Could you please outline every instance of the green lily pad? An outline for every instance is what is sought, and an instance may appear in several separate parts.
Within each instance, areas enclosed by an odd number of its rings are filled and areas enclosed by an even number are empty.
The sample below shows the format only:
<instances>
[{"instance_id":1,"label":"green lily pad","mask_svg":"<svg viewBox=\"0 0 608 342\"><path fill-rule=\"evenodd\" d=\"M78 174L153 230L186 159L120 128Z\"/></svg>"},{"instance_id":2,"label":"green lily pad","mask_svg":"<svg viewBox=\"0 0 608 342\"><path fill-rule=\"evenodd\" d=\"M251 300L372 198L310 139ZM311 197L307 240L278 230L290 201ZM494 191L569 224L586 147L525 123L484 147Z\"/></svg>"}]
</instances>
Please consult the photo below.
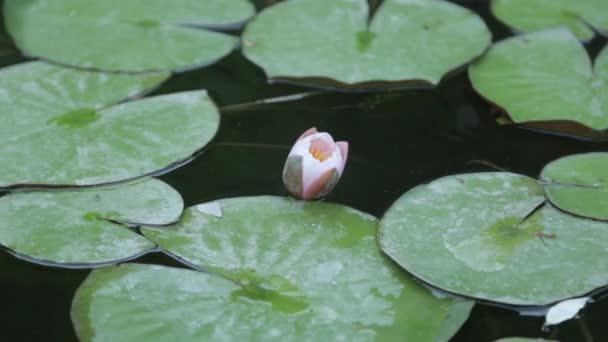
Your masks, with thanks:
<instances>
[{"instance_id":1,"label":"green lily pad","mask_svg":"<svg viewBox=\"0 0 608 342\"><path fill-rule=\"evenodd\" d=\"M608 153L588 153L564 157L547 164L540 174L541 181L545 183L545 192L548 199L556 206L563 210L573 214L603 220L608 220Z\"/></svg>"},{"instance_id":2,"label":"green lily pad","mask_svg":"<svg viewBox=\"0 0 608 342\"><path fill-rule=\"evenodd\" d=\"M155 247L149 240L127 228L125 225L146 224L169 224L179 219L183 209L183 202L179 193L165 183L155 179L142 179L135 182L112 186L86 189L43 191L23 191L11 193L0 198L0 243L17 255L41 263L51 263L57 266L68 267L87 267L103 265L136 257Z\"/></svg>"},{"instance_id":3,"label":"green lily pad","mask_svg":"<svg viewBox=\"0 0 608 342\"><path fill-rule=\"evenodd\" d=\"M593 28L601 32L608 32L608 2L602 0L493 0L491 4L491 10L496 17L519 31L529 32L558 27L564 25L570 29L579 40L591 40L595 34Z\"/></svg>"},{"instance_id":4,"label":"green lily pad","mask_svg":"<svg viewBox=\"0 0 608 342\"><path fill-rule=\"evenodd\" d=\"M381 249L402 267L427 283L449 292L499 303L518 305L545 305L572 297L577 297L608 284L608 266L601 257L608 242L608 223L582 218L567 214L546 203L539 207L544 201L543 187L538 181L525 176L508 173L479 173L445 177L411 190L398 199L381 220L378 236Z\"/></svg>"},{"instance_id":5,"label":"green lily pad","mask_svg":"<svg viewBox=\"0 0 608 342\"><path fill-rule=\"evenodd\" d=\"M266 9L248 24L243 35L243 50L246 57L263 68L271 80L286 80L342 88L363 88L403 86L407 84L437 84L446 73L482 54L490 43L491 35L482 19L474 13L457 5L441 0L386 0L379 6L368 26L368 0L337 0L328 2L323 0L300 0L282 2Z\"/></svg>"},{"instance_id":6,"label":"green lily pad","mask_svg":"<svg viewBox=\"0 0 608 342\"><path fill-rule=\"evenodd\" d=\"M599 54L593 67L587 52L578 40L565 27L523 35L505 40L496 44L479 60L470 66L469 73L474 88L483 96L504 109L515 123L549 122L553 121L564 122L573 122L595 130L608 130L608 48L604 48Z\"/></svg>"},{"instance_id":7,"label":"green lily pad","mask_svg":"<svg viewBox=\"0 0 608 342\"><path fill-rule=\"evenodd\" d=\"M42 62L30 62L0 70L0 114L3 123L0 127L0 160L5 161L0 177L0 188L25 184L38 185L89 185L119 181L151 173L188 159L211 140L219 125L218 111L204 91L186 92L148 98L114 105L130 96L138 95L166 78L167 74L130 75L108 74L65 68Z\"/></svg>"},{"instance_id":8,"label":"green lily pad","mask_svg":"<svg viewBox=\"0 0 608 342\"><path fill-rule=\"evenodd\" d=\"M240 26L255 13L253 5L246 0L180 0L176 1L152 0L109 0L86 2L79 0L6 0L4 6L4 15L6 28L24 54L78 67L115 71L129 71L133 72L167 70L184 70L212 63L231 52L237 45L238 41L236 37L215 31L219 29Z\"/></svg>"},{"instance_id":9,"label":"green lily pad","mask_svg":"<svg viewBox=\"0 0 608 342\"><path fill-rule=\"evenodd\" d=\"M94 339L111 341L126 335L135 340L210 340L219 336L227 340L277 340L284 341L315 340L401 340L446 341L456 332L468 316L473 302L459 299L439 299L394 266L379 251L375 239L377 220L373 217L344 206L318 202L302 202L286 198L265 196L227 199L195 206L186 210L180 223L164 228L142 228L143 233L167 252L190 264L207 270L210 274L145 266L129 266L94 272L79 291L73 305L73 318L78 336L83 342Z\"/></svg>"}]
</instances>

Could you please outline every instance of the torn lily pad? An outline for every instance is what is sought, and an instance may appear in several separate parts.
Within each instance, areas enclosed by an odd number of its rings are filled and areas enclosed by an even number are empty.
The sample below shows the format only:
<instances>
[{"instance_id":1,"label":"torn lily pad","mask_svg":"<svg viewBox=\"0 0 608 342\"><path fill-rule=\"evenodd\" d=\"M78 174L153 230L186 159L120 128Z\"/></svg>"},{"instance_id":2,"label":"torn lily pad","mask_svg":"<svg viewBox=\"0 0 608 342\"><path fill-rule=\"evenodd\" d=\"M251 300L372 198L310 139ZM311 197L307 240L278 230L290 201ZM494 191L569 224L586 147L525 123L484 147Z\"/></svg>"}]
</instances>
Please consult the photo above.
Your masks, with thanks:
<instances>
[{"instance_id":1,"label":"torn lily pad","mask_svg":"<svg viewBox=\"0 0 608 342\"><path fill-rule=\"evenodd\" d=\"M230 340L388 340L396 336L404 340L447 341L459 328L468 316L473 302L460 299L439 299L398 269L379 252L375 237L377 221L374 217L344 206L318 202L302 202L287 198L264 196L217 200L222 209L222 217L201 211L199 205L186 210L180 223L164 228L142 228L143 233L167 252L192 265L205 269L209 274L144 266L129 266L94 273L81 288L74 303L73 316L77 333L82 341L92 340L92 332L108 341L128 335L136 339L158 341L169 339L182 340L210 339L215 335ZM174 319L175 307L179 307L181 320ZM152 326L163 327L158 330L145 329ZM128 282L134 286L120 286Z\"/></svg>"},{"instance_id":2,"label":"torn lily pad","mask_svg":"<svg viewBox=\"0 0 608 342\"><path fill-rule=\"evenodd\" d=\"M271 80L288 81L327 87L356 89L399 87L415 84L427 84L436 85L445 74L481 55L490 43L491 35L482 19L471 11L443 0L384 0L368 24L368 0L337 0L329 2L322 0L298 0L278 3L264 10L248 24L243 35L243 51L246 57L261 67Z\"/></svg>"},{"instance_id":3,"label":"torn lily pad","mask_svg":"<svg viewBox=\"0 0 608 342\"><path fill-rule=\"evenodd\" d=\"M546 165L542 171L540 177L544 185L547 197L554 205L567 212L577 215L608 221L608 153L597 152L569 156L558 159Z\"/></svg>"},{"instance_id":4,"label":"torn lily pad","mask_svg":"<svg viewBox=\"0 0 608 342\"><path fill-rule=\"evenodd\" d=\"M608 284L608 265L597 255L602 255L608 242L608 223L578 217L564 213L545 201L542 185L535 179L511 173L496 172L448 176L410 190L394 203L381 220L378 236L381 249L406 270L427 283L449 292L494 302L515 305L546 305L569 298L580 296Z\"/></svg>"},{"instance_id":5,"label":"torn lily pad","mask_svg":"<svg viewBox=\"0 0 608 342\"><path fill-rule=\"evenodd\" d=\"M129 97L138 95L163 81L168 75L164 73L132 75L100 73L61 67L43 62L31 62L0 69L0 115L3 123L0 127L0 160L6 161L0 174L0 188L28 185L89 185L114 182L144 175L178 164L188 159L211 140L219 126L219 114L214 104L204 91L185 92L153 97L117 104Z\"/></svg>"},{"instance_id":6,"label":"torn lily pad","mask_svg":"<svg viewBox=\"0 0 608 342\"><path fill-rule=\"evenodd\" d=\"M517 30L528 32L554 28L565 25L579 39L585 41L592 39L595 35L594 29L601 33L608 34L608 2L600 0L492 0L491 9L494 15L503 22Z\"/></svg>"},{"instance_id":7,"label":"torn lily pad","mask_svg":"<svg viewBox=\"0 0 608 342\"><path fill-rule=\"evenodd\" d=\"M213 63L233 50L238 45L238 37L218 32L218 29L239 27L255 13L253 5L246 0L181 0L168 2L161 0L109 0L89 2L78 0L7 0L4 4L4 17L7 30L21 51L25 54L72 66L112 71L127 71L134 72L168 70L185 70Z\"/></svg>"},{"instance_id":8,"label":"torn lily pad","mask_svg":"<svg viewBox=\"0 0 608 342\"><path fill-rule=\"evenodd\" d=\"M565 28L558 28L514 37L497 43L481 58L469 67L469 75L473 85L478 93L507 112L514 123L519 123L543 130L580 135L581 127L589 130L602 131L608 129L608 48L604 48L597 57L594 66L586 51L579 41Z\"/></svg>"},{"instance_id":9,"label":"torn lily pad","mask_svg":"<svg viewBox=\"0 0 608 342\"><path fill-rule=\"evenodd\" d=\"M183 202L180 195L173 188L158 180L145 178L131 183L104 187L82 189L39 191L22 191L11 193L0 198L0 243L18 256L41 263L64 267L90 267L104 265L136 257L154 248L154 244L144 237L126 227L131 225L146 224L160 225L172 223L179 219L183 209Z\"/></svg>"}]
</instances>

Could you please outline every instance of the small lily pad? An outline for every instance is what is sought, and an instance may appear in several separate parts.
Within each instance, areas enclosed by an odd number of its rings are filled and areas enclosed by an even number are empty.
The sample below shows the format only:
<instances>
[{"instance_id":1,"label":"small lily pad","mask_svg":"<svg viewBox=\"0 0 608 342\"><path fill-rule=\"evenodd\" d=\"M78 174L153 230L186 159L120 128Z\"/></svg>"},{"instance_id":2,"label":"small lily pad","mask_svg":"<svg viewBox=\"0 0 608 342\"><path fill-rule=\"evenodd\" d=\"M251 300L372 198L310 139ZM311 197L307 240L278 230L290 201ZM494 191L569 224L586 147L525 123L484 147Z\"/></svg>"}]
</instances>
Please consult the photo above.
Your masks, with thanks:
<instances>
[{"instance_id":1,"label":"small lily pad","mask_svg":"<svg viewBox=\"0 0 608 342\"><path fill-rule=\"evenodd\" d=\"M541 173L540 179L545 183L545 191L548 199L556 206L563 210L573 214L603 220L608 220L608 153L594 153L580 154L564 157L547 164Z\"/></svg>"},{"instance_id":2,"label":"small lily pad","mask_svg":"<svg viewBox=\"0 0 608 342\"><path fill-rule=\"evenodd\" d=\"M339 340L406 340L447 341L459 328L468 316L473 303L467 300L436 297L397 268L380 253L375 240L377 221L374 217L344 206L318 202L302 202L287 198L265 196L217 200L222 209L221 217L199 210L200 205L187 209L178 224L161 228L142 228L143 233L167 252L192 265L205 269L209 274L147 266L126 266L94 272L77 293L73 308L73 319L77 333L81 340L111 341L126 335L135 340L157 341L172 340L208 340L219 336L227 340L277 340L281 341L312 340L328 341Z\"/></svg>"},{"instance_id":3,"label":"small lily pad","mask_svg":"<svg viewBox=\"0 0 608 342\"><path fill-rule=\"evenodd\" d=\"M181 0L175 1L153 0L109 0L84 2L80 0L6 0L4 4L4 16L7 30L24 54L78 67L115 71L129 71L133 72L188 69L212 63L231 52L237 45L238 38L216 31L223 28L240 26L255 13L253 5L246 0Z\"/></svg>"},{"instance_id":4,"label":"small lily pad","mask_svg":"<svg viewBox=\"0 0 608 342\"><path fill-rule=\"evenodd\" d=\"M56 266L69 267L89 267L103 265L136 257L155 247L150 241L129 229L124 225L145 224L168 224L177 220L183 211L183 202L179 193L165 183L155 179L142 179L135 182L119 185L87 189L42 191L22 191L11 193L0 198L0 243L19 256L42 263L51 263Z\"/></svg>"},{"instance_id":5,"label":"small lily pad","mask_svg":"<svg viewBox=\"0 0 608 342\"><path fill-rule=\"evenodd\" d=\"M586 41L591 39L595 36L594 28L600 32L608 33L608 2L603 0L492 0L491 9L496 17L519 31L531 32L558 27L564 25L570 29L578 39Z\"/></svg>"},{"instance_id":6,"label":"small lily pad","mask_svg":"<svg viewBox=\"0 0 608 342\"><path fill-rule=\"evenodd\" d=\"M3 123L0 127L0 160L5 161L0 176L0 188L23 185L89 185L119 181L155 172L188 159L211 140L219 125L219 115L216 107L203 90L146 98L140 100L116 104L128 97L138 95L163 81L168 75L164 73L129 75L100 73L61 67L43 62L31 62L0 69L0 115Z\"/></svg>"},{"instance_id":7,"label":"small lily pad","mask_svg":"<svg viewBox=\"0 0 608 342\"><path fill-rule=\"evenodd\" d=\"M573 297L577 297L608 284L608 266L601 257L608 242L608 223L577 217L563 212L544 201L543 186L537 181L527 176L498 172L448 176L410 190L394 203L381 220L378 236L381 249L402 267L427 283L449 292L498 303L517 305L545 305Z\"/></svg>"},{"instance_id":8,"label":"small lily pad","mask_svg":"<svg viewBox=\"0 0 608 342\"><path fill-rule=\"evenodd\" d=\"M243 49L245 56L261 67L272 80L281 80L342 88L402 87L409 84L437 84L446 73L482 54L490 43L491 35L482 19L471 11L443 0L384 0L368 25L368 0L301 0L280 2L264 10L248 24L243 35Z\"/></svg>"},{"instance_id":9,"label":"small lily pad","mask_svg":"<svg viewBox=\"0 0 608 342\"><path fill-rule=\"evenodd\" d=\"M506 111L514 123L531 123L541 127L543 123L568 122L585 126L594 130L608 130L608 48L604 48L597 57L594 68L586 51L579 41L565 28L558 28L514 37L497 43L481 58L470 66L469 73L473 86L480 94ZM547 125L547 130L560 129L555 125Z\"/></svg>"}]
</instances>

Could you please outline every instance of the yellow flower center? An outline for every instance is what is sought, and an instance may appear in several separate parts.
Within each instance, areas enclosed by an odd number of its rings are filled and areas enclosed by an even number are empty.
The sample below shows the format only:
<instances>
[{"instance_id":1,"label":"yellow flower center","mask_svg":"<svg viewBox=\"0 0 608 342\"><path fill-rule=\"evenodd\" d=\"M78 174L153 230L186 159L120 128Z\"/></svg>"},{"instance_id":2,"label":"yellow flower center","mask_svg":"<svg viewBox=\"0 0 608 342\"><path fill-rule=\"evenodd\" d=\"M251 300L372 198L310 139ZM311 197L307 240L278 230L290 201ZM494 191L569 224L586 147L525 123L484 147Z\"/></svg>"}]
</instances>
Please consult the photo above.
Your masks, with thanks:
<instances>
[{"instance_id":1,"label":"yellow flower center","mask_svg":"<svg viewBox=\"0 0 608 342\"><path fill-rule=\"evenodd\" d=\"M322 162L326 160L331 157L333 153L332 148L332 144L322 139L312 139L309 149L309 153L316 159Z\"/></svg>"}]
</instances>

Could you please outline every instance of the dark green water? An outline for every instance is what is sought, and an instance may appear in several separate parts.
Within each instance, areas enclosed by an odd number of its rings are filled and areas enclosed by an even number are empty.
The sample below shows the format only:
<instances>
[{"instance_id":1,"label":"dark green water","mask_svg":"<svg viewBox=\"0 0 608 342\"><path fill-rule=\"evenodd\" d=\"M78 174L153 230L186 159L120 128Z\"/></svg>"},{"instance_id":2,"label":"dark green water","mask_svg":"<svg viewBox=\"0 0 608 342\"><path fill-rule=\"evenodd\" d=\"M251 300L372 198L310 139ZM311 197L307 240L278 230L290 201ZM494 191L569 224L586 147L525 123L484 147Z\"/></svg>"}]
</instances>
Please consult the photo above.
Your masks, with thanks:
<instances>
[{"instance_id":1,"label":"dark green water","mask_svg":"<svg viewBox=\"0 0 608 342\"><path fill-rule=\"evenodd\" d=\"M326 200L341 203L380 216L402 193L415 186L445 175L493 169L479 160L511 171L535 177L546 163L564 155L608 149L608 143L594 143L536 133L515 127L501 127L496 124L490 107L471 90L464 68L445 78L437 89L413 89L396 92L348 94L327 92L298 101L254 106L233 106L260 99L311 91L297 86L268 85L261 71L236 52L212 67L176 75L154 94L205 88L223 110L221 129L213 143L194 162L161 177L180 192L188 205L226 197L268 194L285 195L280 174L288 151L296 136L311 126L331 132L336 139L350 141L350 158L342 181ZM71 341L76 340L68 314L73 293L87 275L89 270L68 270L31 264L0 251L0 341ZM479 304L453 341L488 341L507 336L551 337L564 341L608 341L608 327L604 322L608 307L608 299L595 301L582 312L582 320L573 320L545 332L541 331L543 318L520 317L515 311ZM487 1L461 0L456 2L480 13L493 31L495 40L508 36L510 32L488 14ZM11 43L0 39L0 67L20 62L25 59L12 49ZM156 254L140 258L139 262L180 265L164 255ZM607 41L598 38L587 45L593 57ZM269 1L259 0L258 5Z\"/></svg>"}]
</instances>

